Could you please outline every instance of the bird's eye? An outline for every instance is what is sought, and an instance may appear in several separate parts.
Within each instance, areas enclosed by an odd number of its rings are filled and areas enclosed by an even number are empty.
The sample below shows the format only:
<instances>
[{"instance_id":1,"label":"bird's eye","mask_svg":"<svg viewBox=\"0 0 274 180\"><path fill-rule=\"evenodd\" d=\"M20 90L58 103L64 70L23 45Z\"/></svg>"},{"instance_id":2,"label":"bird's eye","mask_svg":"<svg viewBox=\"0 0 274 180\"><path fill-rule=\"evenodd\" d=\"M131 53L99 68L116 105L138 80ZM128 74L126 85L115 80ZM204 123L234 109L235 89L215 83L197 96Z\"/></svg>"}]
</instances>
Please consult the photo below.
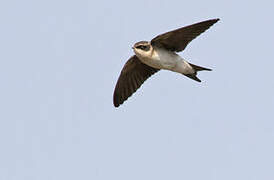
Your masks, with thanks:
<instances>
[{"instance_id":1,"label":"bird's eye","mask_svg":"<svg viewBox=\"0 0 274 180\"><path fill-rule=\"evenodd\" d=\"M149 50L149 46L141 45L137 46L138 49L141 49L147 51Z\"/></svg>"}]
</instances>

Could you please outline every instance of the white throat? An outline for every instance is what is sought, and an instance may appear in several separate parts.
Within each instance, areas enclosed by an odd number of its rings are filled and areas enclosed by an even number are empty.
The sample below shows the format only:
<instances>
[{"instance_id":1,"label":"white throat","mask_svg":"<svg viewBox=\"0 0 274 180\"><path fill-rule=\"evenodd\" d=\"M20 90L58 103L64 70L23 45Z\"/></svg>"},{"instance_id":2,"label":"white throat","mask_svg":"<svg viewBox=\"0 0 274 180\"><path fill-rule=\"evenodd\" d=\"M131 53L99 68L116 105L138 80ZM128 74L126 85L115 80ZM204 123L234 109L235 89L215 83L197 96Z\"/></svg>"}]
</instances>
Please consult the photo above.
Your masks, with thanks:
<instances>
[{"instance_id":1,"label":"white throat","mask_svg":"<svg viewBox=\"0 0 274 180\"><path fill-rule=\"evenodd\" d=\"M175 52L169 51L165 49L161 48L154 47L150 49L150 51L138 54L139 53L136 53L137 57L144 63L148 65L157 69L164 69L173 71L185 74L194 73L194 71L187 61L186 61L177 54Z\"/></svg>"}]
</instances>

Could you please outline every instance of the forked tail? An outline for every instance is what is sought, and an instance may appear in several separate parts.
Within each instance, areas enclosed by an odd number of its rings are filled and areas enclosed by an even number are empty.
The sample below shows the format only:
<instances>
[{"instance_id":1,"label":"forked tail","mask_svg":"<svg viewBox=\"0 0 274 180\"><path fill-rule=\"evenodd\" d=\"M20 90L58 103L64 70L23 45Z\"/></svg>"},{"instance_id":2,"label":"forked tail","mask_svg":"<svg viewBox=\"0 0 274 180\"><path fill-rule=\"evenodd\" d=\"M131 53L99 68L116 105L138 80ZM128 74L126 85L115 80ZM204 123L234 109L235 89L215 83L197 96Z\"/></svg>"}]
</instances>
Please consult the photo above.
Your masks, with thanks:
<instances>
[{"instance_id":1,"label":"forked tail","mask_svg":"<svg viewBox=\"0 0 274 180\"><path fill-rule=\"evenodd\" d=\"M196 72L199 71L204 71L202 70L211 71L213 70L211 69L199 66L189 63Z\"/></svg>"},{"instance_id":2,"label":"forked tail","mask_svg":"<svg viewBox=\"0 0 274 180\"><path fill-rule=\"evenodd\" d=\"M201 80L196 76L198 71L204 71L202 70L208 71L212 71L212 69L207 68L199 66L189 63L189 66L190 64L195 71L195 73L191 74L183 74L186 76L196 81L201 82Z\"/></svg>"}]
</instances>

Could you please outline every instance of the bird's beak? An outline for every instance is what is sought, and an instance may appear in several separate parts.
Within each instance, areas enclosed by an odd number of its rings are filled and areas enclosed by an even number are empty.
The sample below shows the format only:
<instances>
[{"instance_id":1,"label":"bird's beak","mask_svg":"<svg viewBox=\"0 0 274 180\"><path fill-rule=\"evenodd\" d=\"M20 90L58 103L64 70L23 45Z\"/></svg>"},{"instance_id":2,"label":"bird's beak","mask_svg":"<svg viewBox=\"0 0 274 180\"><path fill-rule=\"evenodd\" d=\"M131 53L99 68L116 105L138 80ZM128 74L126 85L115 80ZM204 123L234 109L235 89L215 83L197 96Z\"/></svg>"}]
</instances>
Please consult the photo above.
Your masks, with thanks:
<instances>
[{"instance_id":1,"label":"bird's beak","mask_svg":"<svg viewBox=\"0 0 274 180\"><path fill-rule=\"evenodd\" d=\"M131 48L134 49L134 47Z\"/></svg>"}]
</instances>

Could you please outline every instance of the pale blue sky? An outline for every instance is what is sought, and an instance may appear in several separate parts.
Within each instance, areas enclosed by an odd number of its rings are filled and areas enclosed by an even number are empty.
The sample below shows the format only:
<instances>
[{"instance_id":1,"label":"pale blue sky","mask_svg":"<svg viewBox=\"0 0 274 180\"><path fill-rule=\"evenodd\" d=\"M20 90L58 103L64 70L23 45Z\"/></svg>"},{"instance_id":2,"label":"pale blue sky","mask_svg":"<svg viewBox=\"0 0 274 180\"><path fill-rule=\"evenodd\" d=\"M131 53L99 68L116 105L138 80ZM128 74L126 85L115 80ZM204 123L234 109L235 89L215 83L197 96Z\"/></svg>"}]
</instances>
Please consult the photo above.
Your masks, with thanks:
<instances>
[{"instance_id":1,"label":"pale blue sky","mask_svg":"<svg viewBox=\"0 0 274 180\"><path fill-rule=\"evenodd\" d=\"M0 179L7 180L86 180L202 180L274 180L274 82L273 78L274 56L274 46L273 1L240 1L236 0L226 1L180 1L148 1L144 0L132 1L106 1L68 0L27 1L12 0L0 2L0 81L1 85L0 92ZM161 71L148 80L130 99L117 109L112 105L112 96L114 87L122 66L133 53L131 47L136 41L149 40L161 33L211 18L221 18L219 22L192 42L188 46L180 55L194 64L212 68L213 72L200 72L199 77L204 82L198 83L176 73Z\"/></svg>"}]
</instances>

